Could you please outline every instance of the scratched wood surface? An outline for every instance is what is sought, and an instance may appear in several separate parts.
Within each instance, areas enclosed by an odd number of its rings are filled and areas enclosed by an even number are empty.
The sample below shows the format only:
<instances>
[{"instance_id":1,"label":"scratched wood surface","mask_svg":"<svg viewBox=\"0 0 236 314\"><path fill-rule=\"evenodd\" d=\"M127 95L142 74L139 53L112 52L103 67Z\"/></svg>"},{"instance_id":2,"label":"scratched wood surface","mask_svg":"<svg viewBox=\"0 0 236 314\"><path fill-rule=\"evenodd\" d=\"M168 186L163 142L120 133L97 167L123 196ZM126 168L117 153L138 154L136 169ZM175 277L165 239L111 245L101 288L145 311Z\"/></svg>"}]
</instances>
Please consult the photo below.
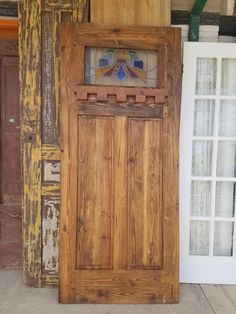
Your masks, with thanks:
<instances>
[{"instance_id":1,"label":"scratched wood surface","mask_svg":"<svg viewBox=\"0 0 236 314\"><path fill-rule=\"evenodd\" d=\"M30 1L22 0L19 3L19 19L20 23L19 32L20 79L21 89L20 97L21 107L21 123L22 155L23 165L22 169L23 185L23 195L22 200L23 212L24 270L25 284L32 286L41 286L41 189L41 135L40 131L41 127L41 90L40 92L41 76L40 70L41 64L41 45L41 0Z\"/></svg>"},{"instance_id":2,"label":"scratched wood surface","mask_svg":"<svg viewBox=\"0 0 236 314\"><path fill-rule=\"evenodd\" d=\"M180 50L180 30L175 28L134 28L117 27L113 28L88 25L80 25L77 29L72 23L62 25L62 42L61 65L62 84L61 89L62 110L61 121L61 142L62 171L60 227L60 302L65 303L173 303L178 301L179 292L178 275L178 148L179 100L181 71ZM85 113L81 114L78 109L80 105L74 84L84 84L83 66L84 46L94 46L103 35L108 44L120 47L122 40L130 47L134 46L145 47L166 47L163 57L164 66L161 75L168 76L163 78L163 87L168 89L167 103L168 111L166 116L131 118L121 114L115 116L114 111L107 115L100 116L95 112L93 117ZM108 99L104 103L109 107ZM82 45L78 40L82 37ZM97 102L93 101L95 108Z\"/></svg>"}]
</instances>

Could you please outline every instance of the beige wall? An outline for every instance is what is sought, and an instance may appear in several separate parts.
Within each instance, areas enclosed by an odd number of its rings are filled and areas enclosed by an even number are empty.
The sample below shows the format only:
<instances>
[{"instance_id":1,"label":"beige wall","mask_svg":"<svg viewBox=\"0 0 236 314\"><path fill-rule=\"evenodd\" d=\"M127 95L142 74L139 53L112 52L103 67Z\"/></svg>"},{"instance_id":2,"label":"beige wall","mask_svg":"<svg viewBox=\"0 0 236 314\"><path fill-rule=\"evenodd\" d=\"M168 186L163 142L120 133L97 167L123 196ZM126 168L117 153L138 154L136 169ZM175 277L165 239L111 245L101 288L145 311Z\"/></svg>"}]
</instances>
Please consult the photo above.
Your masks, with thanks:
<instances>
[{"instance_id":1,"label":"beige wall","mask_svg":"<svg viewBox=\"0 0 236 314\"><path fill-rule=\"evenodd\" d=\"M189 11L192 9L193 5L195 2L195 0L172 0L172 10L184 10ZM208 0L206 5L205 6L204 11L209 12L220 12L221 2L221 0ZM222 0L226 2L228 0Z\"/></svg>"}]
</instances>

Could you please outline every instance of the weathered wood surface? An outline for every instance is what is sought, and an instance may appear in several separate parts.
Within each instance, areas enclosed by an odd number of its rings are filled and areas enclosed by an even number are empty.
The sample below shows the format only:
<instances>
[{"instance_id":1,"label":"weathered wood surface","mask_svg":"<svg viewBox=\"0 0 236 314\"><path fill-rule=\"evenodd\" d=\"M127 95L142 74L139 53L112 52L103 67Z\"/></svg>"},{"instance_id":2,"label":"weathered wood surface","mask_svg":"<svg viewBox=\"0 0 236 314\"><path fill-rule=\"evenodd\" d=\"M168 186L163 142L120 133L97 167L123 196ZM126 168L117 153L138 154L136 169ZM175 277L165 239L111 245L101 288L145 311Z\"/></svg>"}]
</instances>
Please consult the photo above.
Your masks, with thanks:
<instances>
[{"instance_id":1,"label":"weathered wood surface","mask_svg":"<svg viewBox=\"0 0 236 314\"><path fill-rule=\"evenodd\" d=\"M49 262L45 258L44 249L49 250L42 241L41 233L43 221L42 214L44 208L40 201L42 196L48 198L59 197L60 191L59 174L54 174L54 179L50 173L44 170L43 164L48 165L52 162L57 164L58 169L60 156L59 143L59 32L61 20L88 21L88 0L34 0L30 1L19 0L19 16L20 28L19 39L20 43L21 85L22 138L22 156L24 160L23 173L24 189L23 193L24 225L24 255L25 281L27 285L36 286L52 286L58 283L56 267L49 276L44 270L44 266ZM59 240L56 232L52 229L50 231L55 243ZM58 263L58 252L52 250L52 255L57 261L53 264ZM42 176L46 173L50 174L44 179ZM55 206L57 212L59 207Z\"/></svg>"},{"instance_id":2,"label":"weathered wood surface","mask_svg":"<svg viewBox=\"0 0 236 314\"><path fill-rule=\"evenodd\" d=\"M60 302L65 303L172 303L178 301L178 149L179 109L181 72L180 45L181 38L179 29L163 28L113 28L84 25L77 28L72 24L64 24L62 30L61 94L62 108L61 122L62 132L61 136L62 168L60 242ZM120 47L122 40L130 47L139 45L141 49L149 45L157 49L161 46L165 47L163 57L164 65L162 71L164 88L168 88L168 115L162 119L148 118L128 118L122 115L118 117L111 113L102 117L96 115L92 117L78 114L74 84L84 84L83 66L84 46L95 46L100 38L105 39L108 46ZM121 176L117 171L118 164L121 171ZM119 132L124 135L121 140Z\"/></svg>"},{"instance_id":3,"label":"weathered wood surface","mask_svg":"<svg viewBox=\"0 0 236 314\"><path fill-rule=\"evenodd\" d=\"M59 211L59 207L60 203L58 197L43 197L42 204L42 242L43 246L42 250L43 268L43 273L51 275L58 273L58 262L59 246L58 241Z\"/></svg>"},{"instance_id":4,"label":"weathered wood surface","mask_svg":"<svg viewBox=\"0 0 236 314\"><path fill-rule=\"evenodd\" d=\"M42 263L41 254L41 75L40 71L41 63L41 0L28 1L26 0L19 0L19 17L20 21L19 36L20 62L20 77L21 93L20 97L21 107L21 128L23 171L22 175L23 181L23 195L22 199L23 213L24 264L24 276L26 284L32 286L41 286L41 267Z\"/></svg>"},{"instance_id":5,"label":"weathered wood surface","mask_svg":"<svg viewBox=\"0 0 236 314\"><path fill-rule=\"evenodd\" d=\"M162 0L112 0L91 0L91 22L96 23L111 25L115 24L122 25L134 25L157 26L170 26L171 0L160 1Z\"/></svg>"}]
</instances>

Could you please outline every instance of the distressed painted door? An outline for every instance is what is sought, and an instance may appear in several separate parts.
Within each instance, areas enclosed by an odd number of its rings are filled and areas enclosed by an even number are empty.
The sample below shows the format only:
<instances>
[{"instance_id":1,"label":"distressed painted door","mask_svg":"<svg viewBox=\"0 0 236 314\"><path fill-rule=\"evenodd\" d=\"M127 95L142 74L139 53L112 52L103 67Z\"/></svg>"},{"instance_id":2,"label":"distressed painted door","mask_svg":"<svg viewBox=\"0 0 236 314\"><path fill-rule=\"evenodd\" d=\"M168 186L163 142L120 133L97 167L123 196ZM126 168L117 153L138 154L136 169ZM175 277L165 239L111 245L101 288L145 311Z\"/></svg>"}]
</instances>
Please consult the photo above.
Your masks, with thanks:
<instances>
[{"instance_id":1,"label":"distressed painted door","mask_svg":"<svg viewBox=\"0 0 236 314\"><path fill-rule=\"evenodd\" d=\"M180 149L181 154L180 185L181 231L181 274L180 278L182 282L224 284L236 284L236 207L235 203L236 183L236 80L235 76L236 66L236 45L227 43L185 43L184 50L184 69L182 99Z\"/></svg>"},{"instance_id":2,"label":"distressed painted door","mask_svg":"<svg viewBox=\"0 0 236 314\"><path fill-rule=\"evenodd\" d=\"M172 303L178 301L178 109L180 73L180 34L178 29L164 28L127 28L111 29L107 27L102 28L86 25L77 26L68 24L62 26L62 45L61 66L62 82L61 88L62 104L61 123L62 177L60 235L60 302L65 303ZM144 74L145 63L143 53L139 49L154 51L154 58L156 63L155 74L151 74L153 67ZM146 60L151 64L152 56ZM92 61L98 57L97 63ZM119 44L121 38L123 42Z\"/></svg>"},{"instance_id":3,"label":"distressed painted door","mask_svg":"<svg viewBox=\"0 0 236 314\"><path fill-rule=\"evenodd\" d=\"M20 268L22 263L22 258L21 223L21 174L20 151L20 127L19 104L19 75L18 58L14 56L0 56L1 76L1 144L0 157L1 179L1 190L0 217L0 267L5 268Z\"/></svg>"}]
</instances>

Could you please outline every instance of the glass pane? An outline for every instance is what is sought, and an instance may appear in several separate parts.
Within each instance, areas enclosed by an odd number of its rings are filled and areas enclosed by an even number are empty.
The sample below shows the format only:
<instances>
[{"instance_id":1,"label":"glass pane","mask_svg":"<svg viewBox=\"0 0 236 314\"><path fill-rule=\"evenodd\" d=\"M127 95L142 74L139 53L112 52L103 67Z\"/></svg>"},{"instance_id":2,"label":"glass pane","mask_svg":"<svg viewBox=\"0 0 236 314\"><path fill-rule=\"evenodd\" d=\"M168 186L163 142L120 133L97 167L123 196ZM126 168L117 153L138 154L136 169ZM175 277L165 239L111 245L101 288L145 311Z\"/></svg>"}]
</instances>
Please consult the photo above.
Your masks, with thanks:
<instances>
[{"instance_id":1,"label":"glass pane","mask_svg":"<svg viewBox=\"0 0 236 314\"><path fill-rule=\"evenodd\" d=\"M214 119L215 105L215 101L213 100L204 100L206 99L201 100L197 99L199 100L195 100L194 115L194 132L193 132L195 136L213 136L214 130Z\"/></svg>"},{"instance_id":2,"label":"glass pane","mask_svg":"<svg viewBox=\"0 0 236 314\"><path fill-rule=\"evenodd\" d=\"M235 168L236 162L235 164L236 158L236 142L232 141L219 141L218 144L218 148L217 167L217 176L232 177L236 176Z\"/></svg>"},{"instance_id":3,"label":"glass pane","mask_svg":"<svg viewBox=\"0 0 236 314\"><path fill-rule=\"evenodd\" d=\"M222 59L222 68L221 87L221 91L222 95L236 95L236 81L235 77L236 69L236 59L228 58L224 58L226 59Z\"/></svg>"},{"instance_id":4,"label":"glass pane","mask_svg":"<svg viewBox=\"0 0 236 314\"><path fill-rule=\"evenodd\" d=\"M227 217L234 217L235 209L235 203L236 183L234 182L217 182L216 185L216 203L215 214L216 216Z\"/></svg>"},{"instance_id":5,"label":"glass pane","mask_svg":"<svg viewBox=\"0 0 236 314\"><path fill-rule=\"evenodd\" d=\"M214 229L214 245L213 252L214 256L232 256L233 254L233 228L234 230L233 222L215 222Z\"/></svg>"},{"instance_id":6,"label":"glass pane","mask_svg":"<svg viewBox=\"0 0 236 314\"><path fill-rule=\"evenodd\" d=\"M219 135L222 136L236 136L236 101L234 100L224 100L226 101L221 101L220 109L219 122Z\"/></svg>"},{"instance_id":7,"label":"glass pane","mask_svg":"<svg viewBox=\"0 0 236 314\"><path fill-rule=\"evenodd\" d=\"M194 216L201 216L203 217L210 216L211 210L211 203L212 183L209 181L192 181L191 192L191 215Z\"/></svg>"},{"instance_id":8,"label":"glass pane","mask_svg":"<svg viewBox=\"0 0 236 314\"><path fill-rule=\"evenodd\" d=\"M189 254L192 255L202 255L206 256L209 255L209 229L210 223L207 221L191 221L190 224L190 237Z\"/></svg>"},{"instance_id":9,"label":"glass pane","mask_svg":"<svg viewBox=\"0 0 236 314\"><path fill-rule=\"evenodd\" d=\"M99 48L86 48L85 53L85 83L88 84L109 85L130 86L156 87L157 83L157 52L155 51L121 49Z\"/></svg>"},{"instance_id":10,"label":"glass pane","mask_svg":"<svg viewBox=\"0 0 236 314\"><path fill-rule=\"evenodd\" d=\"M193 146L192 167L192 175L197 176L210 176L212 172L212 152L213 142L211 141L205 141L195 140L197 141L193 141Z\"/></svg>"},{"instance_id":11,"label":"glass pane","mask_svg":"<svg viewBox=\"0 0 236 314\"><path fill-rule=\"evenodd\" d=\"M215 58L197 58L196 82L196 94L201 95L214 95L216 92L216 79L217 59Z\"/></svg>"}]
</instances>

